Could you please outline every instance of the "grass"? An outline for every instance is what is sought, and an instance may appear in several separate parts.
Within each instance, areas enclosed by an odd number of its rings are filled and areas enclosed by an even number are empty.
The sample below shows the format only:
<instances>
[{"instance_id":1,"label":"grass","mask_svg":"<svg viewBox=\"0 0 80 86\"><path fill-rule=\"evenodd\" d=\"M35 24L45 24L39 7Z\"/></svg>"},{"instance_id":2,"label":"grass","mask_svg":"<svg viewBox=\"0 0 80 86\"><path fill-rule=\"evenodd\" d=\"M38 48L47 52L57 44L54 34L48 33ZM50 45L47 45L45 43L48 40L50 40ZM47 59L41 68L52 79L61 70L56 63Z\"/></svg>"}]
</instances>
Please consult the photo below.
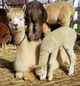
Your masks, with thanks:
<instances>
[{"instance_id":1,"label":"grass","mask_svg":"<svg viewBox=\"0 0 80 86\"><path fill-rule=\"evenodd\" d=\"M80 25L78 25L78 29L75 30L79 33L80 33Z\"/></svg>"}]
</instances>

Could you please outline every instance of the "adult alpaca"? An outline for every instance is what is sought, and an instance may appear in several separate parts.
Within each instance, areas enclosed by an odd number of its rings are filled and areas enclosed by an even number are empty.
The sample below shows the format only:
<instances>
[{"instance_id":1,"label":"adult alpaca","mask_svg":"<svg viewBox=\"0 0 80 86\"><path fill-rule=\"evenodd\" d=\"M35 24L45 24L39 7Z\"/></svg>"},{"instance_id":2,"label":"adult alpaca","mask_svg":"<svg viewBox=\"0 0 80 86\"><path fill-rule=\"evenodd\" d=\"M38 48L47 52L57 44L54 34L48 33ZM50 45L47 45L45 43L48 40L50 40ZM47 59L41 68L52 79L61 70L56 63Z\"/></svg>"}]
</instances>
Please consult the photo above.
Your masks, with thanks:
<instances>
[{"instance_id":1,"label":"adult alpaca","mask_svg":"<svg viewBox=\"0 0 80 86\"><path fill-rule=\"evenodd\" d=\"M34 42L29 42L25 33L25 29L24 18L24 12L19 8L10 8L9 12L7 14L10 21L9 20L9 25L11 30L12 36L13 34L14 42L15 44L17 49L16 53L16 57L14 62L14 66L16 73L15 75L17 79L18 78L22 79L24 78L25 80L28 79L32 80L36 78L35 77L33 73L34 69L34 65L36 65L36 60L38 59L39 51L38 51L39 49L40 41Z\"/></svg>"},{"instance_id":2,"label":"adult alpaca","mask_svg":"<svg viewBox=\"0 0 80 86\"><path fill-rule=\"evenodd\" d=\"M7 49L7 48L6 44L11 41L12 35L11 37L10 30L8 24L8 20L7 16L6 11L5 9L0 9L0 46L1 44L3 49Z\"/></svg>"},{"instance_id":3,"label":"adult alpaca","mask_svg":"<svg viewBox=\"0 0 80 86\"><path fill-rule=\"evenodd\" d=\"M8 24L8 19L6 14L6 10L4 9L0 9L0 23L2 23L9 27Z\"/></svg>"},{"instance_id":4,"label":"adult alpaca","mask_svg":"<svg viewBox=\"0 0 80 86\"><path fill-rule=\"evenodd\" d=\"M7 48L6 44L11 41L11 37L12 38L10 34L10 30L8 26L3 23L0 23L0 45L2 45L2 49L7 49Z\"/></svg>"},{"instance_id":5,"label":"adult alpaca","mask_svg":"<svg viewBox=\"0 0 80 86\"><path fill-rule=\"evenodd\" d=\"M41 37L42 31L42 27L44 23L45 23L47 18L47 14L43 6L39 1L35 0L31 2L27 5L27 6L25 10L25 22L27 25L28 39L31 41L35 40L39 40Z\"/></svg>"},{"instance_id":6,"label":"adult alpaca","mask_svg":"<svg viewBox=\"0 0 80 86\"><path fill-rule=\"evenodd\" d=\"M64 1L61 1L57 2L46 4L43 5L47 13L47 21L46 21L48 25L51 25L49 26L57 24L61 26L69 26L70 24L71 19L73 16L75 12L75 8L74 7L71 3ZM54 27L52 27L52 30L54 30Z\"/></svg>"}]
</instances>

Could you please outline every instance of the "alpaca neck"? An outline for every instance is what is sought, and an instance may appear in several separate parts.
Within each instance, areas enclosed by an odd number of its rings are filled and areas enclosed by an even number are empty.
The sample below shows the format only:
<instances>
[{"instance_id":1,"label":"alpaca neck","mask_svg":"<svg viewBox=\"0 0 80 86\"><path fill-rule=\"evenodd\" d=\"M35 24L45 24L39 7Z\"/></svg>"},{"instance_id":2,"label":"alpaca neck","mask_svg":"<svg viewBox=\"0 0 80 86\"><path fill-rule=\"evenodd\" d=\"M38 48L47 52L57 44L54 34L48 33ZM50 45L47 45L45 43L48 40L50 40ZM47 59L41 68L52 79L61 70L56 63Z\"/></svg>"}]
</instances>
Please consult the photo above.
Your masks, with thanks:
<instances>
[{"instance_id":1,"label":"alpaca neck","mask_svg":"<svg viewBox=\"0 0 80 86\"><path fill-rule=\"evenodd\" d=\"M25 38L25 30L22 30L22 31L14 33L13 37L14 37L15 44L20 46L24 43L26 42L27 44L28 41L26 36Z\"/></svg>"}]
</instances>

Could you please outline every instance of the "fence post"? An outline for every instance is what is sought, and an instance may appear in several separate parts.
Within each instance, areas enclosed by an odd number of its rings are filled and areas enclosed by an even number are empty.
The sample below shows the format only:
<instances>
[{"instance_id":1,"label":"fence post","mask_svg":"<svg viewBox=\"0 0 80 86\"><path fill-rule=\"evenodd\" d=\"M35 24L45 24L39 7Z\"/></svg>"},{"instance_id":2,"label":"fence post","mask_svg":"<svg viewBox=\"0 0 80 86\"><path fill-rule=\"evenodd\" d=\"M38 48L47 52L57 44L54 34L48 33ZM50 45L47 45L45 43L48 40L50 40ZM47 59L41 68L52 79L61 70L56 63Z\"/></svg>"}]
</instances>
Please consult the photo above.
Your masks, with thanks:
<instances>
[{"instance_id":1,"label":"fence post","mask_svg":"<svg viewBox=\"0 0 80 86\"><path fill-rule=\"evenodd\" d=\"M73 20L74 21L78 19L78 12L77 9L74 15ZM78 7L78 0L73 0L73 3L75 8ZM75 29L77 29L78 25L76 24L74 24L73 27Z\"/></svg>"}]
</instances>

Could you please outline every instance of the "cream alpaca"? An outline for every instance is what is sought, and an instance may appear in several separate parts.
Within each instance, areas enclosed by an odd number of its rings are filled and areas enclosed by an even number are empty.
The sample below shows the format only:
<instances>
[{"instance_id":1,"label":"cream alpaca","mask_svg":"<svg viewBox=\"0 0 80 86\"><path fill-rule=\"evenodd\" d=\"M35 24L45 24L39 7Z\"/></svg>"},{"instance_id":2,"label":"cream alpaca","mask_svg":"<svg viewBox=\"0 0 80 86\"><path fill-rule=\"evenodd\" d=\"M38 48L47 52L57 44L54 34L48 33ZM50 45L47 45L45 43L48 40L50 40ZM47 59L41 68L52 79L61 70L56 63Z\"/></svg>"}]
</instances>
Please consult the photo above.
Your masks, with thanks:
<instances>
[{"instance_id":1,"label":"cream alpaca","mask_svg":"<svg viewBox=\"0 0 80 86\"><path fill-rule=\"evenodd\" d=\"M20 9L14 8L8 11L10 12L7 14L9 19L10 19L9 24L11 31L13 35L17 50L16 53L16 57L14 63L14 67L16 72L15 76L17 77L15 78L20 78L29 79L28 74L29 73L32 71L33 71L34 65L36 65L36 61L38 57L39 51L38 52L39 49L40 41L34 42L28 42L27 38L25 34L25 30L24 17L24 12ZM34 75L32 78L34 79Z\"/></svg>"},{"instance_id":2,"label":"cream alpaca","mask_svg":"<svg viewBox=\"0 0 80 86\"><path fill-rule=\"evenodd\" d=\"M40 52L37 50L40 48L36 48L39 46L40 42L31 42L29 43L26 36L25 35L25 31L23 27L22 30L20 32L16 32L16 35L15 33L13 34L14 36L15 41L17 45L16 59L15 60L14 65L16 72L16 77L18 78L22 78L27 79L27 75L25 74L29 74L27 73L34 70L32 70L36 64L36 58L38 58L38 55L35 54L37 54L36 51ZM23 41L20 45L19 43L23 40Z\"/></svg>"},{"instance_id":3,"label":"cream alpaca","mask_svg":"<svg viewBox=\"0 0 80 86\"><path fill-rule=\"evenodd\" d=\"M58 29L54 31L49 33L43 40L41 44L40 53L39 62L38 66L40 66L36 69L36 73L40 78L40 80L46 79L47 73L48 75L48 80L52 80L53 76L53 71L60 66L57 61L57 55L60 48L63 47L66 51L69 57L70 62L69 66L70 65L68 73L68 75L70 75L74 73L74 69L76 57L75 58L74 50L73 50L76 39L76 33L72 28L66 27L60 27L62 28L58 28ZM47 72L47 66L48 60L50 53L51 55L51 57L49 61L49 69ZM59 60L59 57L58 58Z\"/></svg>"},{"instance_id":4,"label":"cream alpaca","mask_svg":"<svg viewBox=\"0 0 80 86\"><path fill-rule=\"evenodd\" d=\"M75 9L73 5L70 3L63 1L59 2L57 2L46 4L44 4L44 8L46 9L48 17L46 22L49 24L57 24L55 23L60 24L62 25L60 26L69 26L70 24L71 18L74 14L75 13Z\"/></svg>"}]
</instances>

